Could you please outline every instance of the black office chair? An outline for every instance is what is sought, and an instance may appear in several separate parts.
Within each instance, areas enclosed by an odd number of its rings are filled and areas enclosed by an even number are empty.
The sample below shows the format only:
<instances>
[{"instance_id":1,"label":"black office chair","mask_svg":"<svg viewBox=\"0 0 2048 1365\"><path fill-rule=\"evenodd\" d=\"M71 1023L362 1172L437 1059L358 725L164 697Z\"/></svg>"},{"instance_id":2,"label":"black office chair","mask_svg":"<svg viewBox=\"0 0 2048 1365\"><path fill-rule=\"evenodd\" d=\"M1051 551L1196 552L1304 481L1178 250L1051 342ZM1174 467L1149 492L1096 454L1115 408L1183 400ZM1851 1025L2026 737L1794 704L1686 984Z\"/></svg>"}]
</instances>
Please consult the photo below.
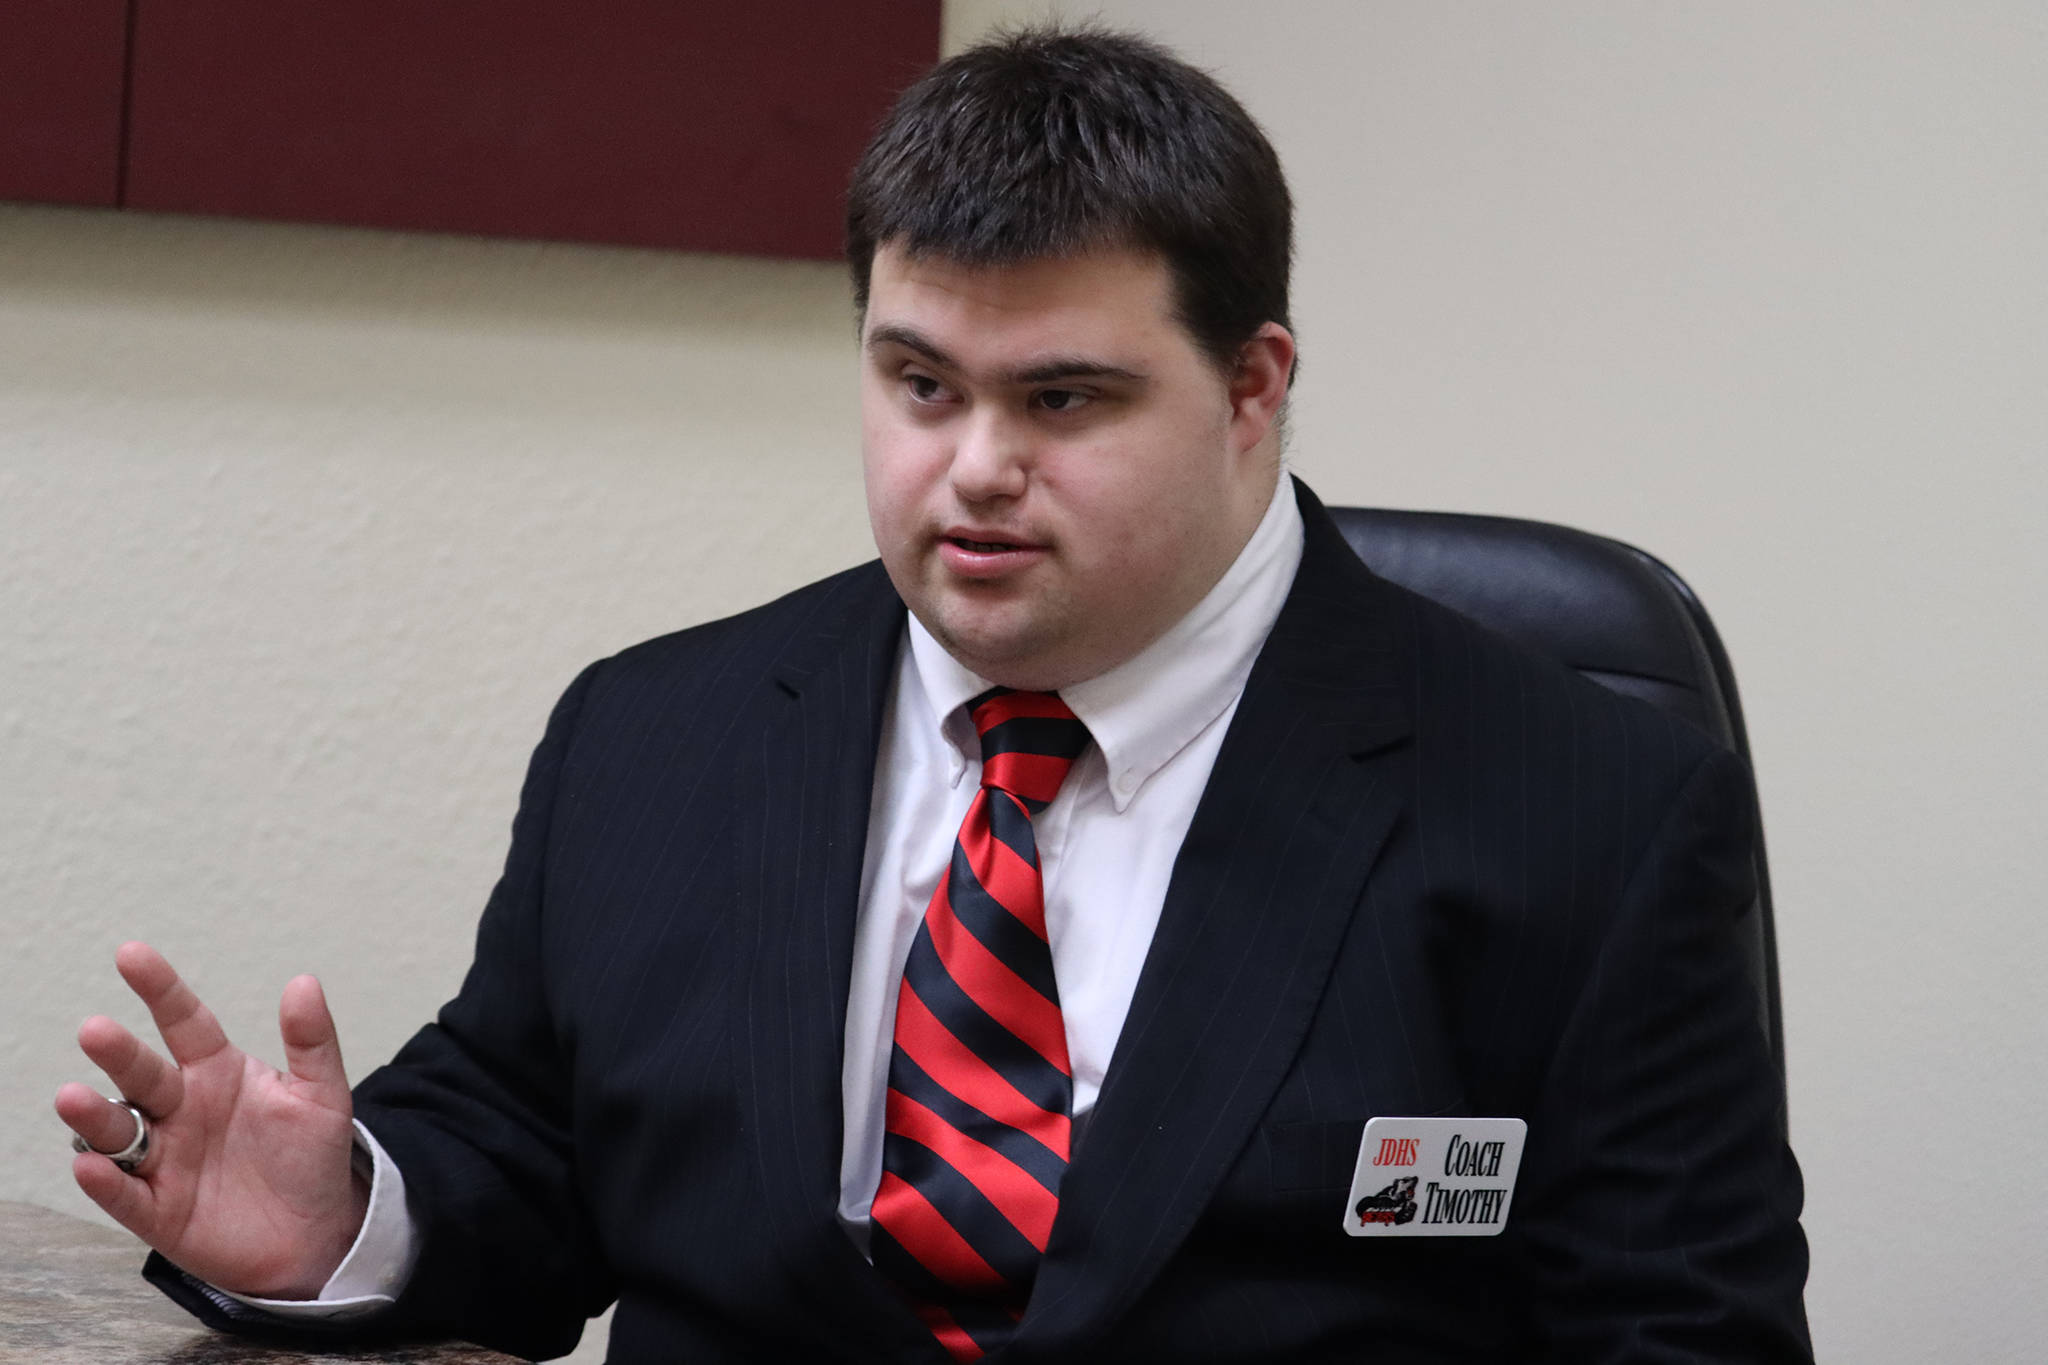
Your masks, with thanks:
<instances>
[{"instance_id":1,"label":"black office chair","mask_svg":"<svg viewBox=\"0 0 2048 1365\"><path fill-rule=\"evenodd\" d=\"M1575 668L1586 677L1614 691L1648 701L1697 726L1749 761L1749 749L1733 672L1713 624L1697 597L1676 573L1656 558L1621 542L1553 524L1493 516L1337 507L1328 509L1348 542L1374 572ZM1778 965L1766 859L1760 829L1755 850L1756 901L1745 946L1746 964L1761 1005L1763 1025L1782 1080L1784 1070Z\"/></svg>"}]
</instances>

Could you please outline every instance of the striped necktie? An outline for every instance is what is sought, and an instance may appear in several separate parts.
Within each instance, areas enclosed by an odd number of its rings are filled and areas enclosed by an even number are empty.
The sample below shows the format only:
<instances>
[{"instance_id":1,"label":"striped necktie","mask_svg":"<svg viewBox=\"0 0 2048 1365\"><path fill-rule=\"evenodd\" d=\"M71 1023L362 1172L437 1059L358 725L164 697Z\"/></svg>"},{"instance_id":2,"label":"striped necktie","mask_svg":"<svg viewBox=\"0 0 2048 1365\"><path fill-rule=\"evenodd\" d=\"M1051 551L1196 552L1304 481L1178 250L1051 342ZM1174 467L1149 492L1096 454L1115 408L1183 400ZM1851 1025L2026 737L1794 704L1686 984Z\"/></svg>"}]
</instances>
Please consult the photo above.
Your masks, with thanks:
<instances>
[{"instance_id":1,"label":"striped necktie","mask_svg":"<svg viewBox=\"0 0 2048 1365\"><path fill-rule=\"evenodd\" d=\"M974 1361L1006 1340L1020 1315L1051 1229L1070 1149L1071 1070L1045 923L1042 880L1031 817L1052 800L1072 763L1088 743L1087 730L1056 695L995 688L967 703L982 744L982 779L954 844L949 871L931 899L910 952L899 992L885 1112L883 1172L873 1204L873 1261L902 1287L939 1341L957 1361Z\"/></svg>"}]
</instances>

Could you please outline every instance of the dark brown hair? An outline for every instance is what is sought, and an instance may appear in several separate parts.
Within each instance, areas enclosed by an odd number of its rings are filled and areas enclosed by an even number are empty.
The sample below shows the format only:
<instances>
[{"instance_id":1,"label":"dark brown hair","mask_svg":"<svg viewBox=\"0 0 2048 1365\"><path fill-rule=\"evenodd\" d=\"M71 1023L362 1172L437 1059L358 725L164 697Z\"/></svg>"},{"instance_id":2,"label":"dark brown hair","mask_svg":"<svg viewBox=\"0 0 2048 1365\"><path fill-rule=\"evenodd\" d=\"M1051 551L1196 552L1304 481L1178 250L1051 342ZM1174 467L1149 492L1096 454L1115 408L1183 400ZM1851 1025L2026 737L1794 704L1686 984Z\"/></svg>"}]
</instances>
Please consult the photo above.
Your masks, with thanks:
<instances>
[{"instance_id":1,"label":"dark brown hair","mask_svg":"<svg viewBox=\"0 0 2048 1365\"><path fill-rule=\"evenodd\" d=\"M1256 123L1216 81L1143 38L1093 29L1034 28L1000 36L943 62L903 93L867 148L851 179L847 219L847 251L857 305L864 315L874 254L883 243L972 267L1004 266L1109 247L1156 253L1172 271L1180 320L1204 352L1226 370L1258 327L1269 320L1287 325L1292 205L1277 156Z\"/></svg>"}]
</instances>

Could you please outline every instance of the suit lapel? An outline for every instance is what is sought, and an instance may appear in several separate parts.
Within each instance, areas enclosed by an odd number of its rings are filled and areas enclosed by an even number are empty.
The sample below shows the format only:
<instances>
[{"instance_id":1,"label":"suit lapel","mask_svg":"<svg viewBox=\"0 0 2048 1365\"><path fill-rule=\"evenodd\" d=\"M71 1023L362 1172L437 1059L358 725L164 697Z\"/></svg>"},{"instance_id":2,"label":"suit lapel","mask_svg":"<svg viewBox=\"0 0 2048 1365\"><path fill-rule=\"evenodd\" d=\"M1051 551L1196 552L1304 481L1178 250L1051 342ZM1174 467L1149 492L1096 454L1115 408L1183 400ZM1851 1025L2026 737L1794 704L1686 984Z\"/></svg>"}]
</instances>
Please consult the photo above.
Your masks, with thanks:
<instances>
[{"instance_id":1,"label":"suit lapel","mask_svg":"<svg viewBox=\"0 0 2048 1365\"><path fill-rule=\"evenodd\" d=\"M1101 1336L1144 1289L1181 1242L1243 1148L1301 1044L1376 853L1408 800L1395 748L1408 732L1397 613L1388 607L1386 589L1356 559L1307 489L1297 486L1307 532L1301 569L1248 683L1174 868L1159 926L1086 1135L1062 1186L1061 1210L1014 1352L1055 1358Z\"/></svg>"},{"instance_id":2,"label":"suit lapel","mask_svg":"<svg viewBox=\"0 0 2048 1365\"><path fill-rule=\"evenodd\" d=\"M753 940L740 946L735 1028L739 1091L752 1106L748 1134L775 1240L800 1288L809 1327L836 1353L867 1342L880 1360L934 1347L928 1332L896 1301L836 1223L843 1124L841 1069L853 939L877 745L905 614L878 565L847 574L845 590L828 598L777 661L761 701L760 740L739 764L734 799L741 802L737 879Z\"/></svg>"}]
</instances>

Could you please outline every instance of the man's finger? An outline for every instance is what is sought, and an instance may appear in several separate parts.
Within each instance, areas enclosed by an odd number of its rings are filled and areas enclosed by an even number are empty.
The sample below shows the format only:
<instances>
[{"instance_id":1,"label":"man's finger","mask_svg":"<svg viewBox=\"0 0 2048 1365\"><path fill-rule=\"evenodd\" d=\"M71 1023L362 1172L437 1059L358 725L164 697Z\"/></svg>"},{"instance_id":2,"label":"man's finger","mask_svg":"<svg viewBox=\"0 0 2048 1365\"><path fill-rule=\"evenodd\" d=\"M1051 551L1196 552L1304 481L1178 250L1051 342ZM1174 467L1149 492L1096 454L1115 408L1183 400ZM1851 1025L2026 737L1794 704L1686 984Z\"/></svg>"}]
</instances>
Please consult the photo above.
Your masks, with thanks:
<instances>
[{"instance_id":1,"label":"man's finger","mask_svg":"<svg viewBox=\"0 0 2048 1365\"><path fill-rule=\"evenodd\" d=\"M71 1082L60 1088L56 1098L55 1109L61 1120L98 1153L123 1151L137 1136L136 1120L132 1114L81 1083Z\"/></svg>"},{"instance_id":2,"label":"man's finger","mask_svg":"<svg viewBox=\"0 0 2048 1365\"><path fill-rule=\"evenodd\" d=\"M280 1030L289 1071L295 1078L347 1094L347 1081L336 1030L318 979L304 974L287 983L280 1004Z\"/></svg>"},{"instance_id":3,"label":"man's finger","mask_svg":"<svg viewBox=\"0 0 2048 1365\"><path fill-rule=\"evenodd\" d=\"M126 1229L150 1246L157 1247L158 1221L153 1190L145 1180L124 1173L103 1155L81 1154L73 1158L74 1179L82 1191Z\"/></svg>"},{"instance_id":4,"label":"man's finger","mask_svg":"<svg viewBox=\"0 0 2048 1365\"><path fill-rule=\"evenodd\" d=\"M146 944L130 941L117 951L117 967L124 979L146 1005L173 1059L181 1066L204 1060L229 1044L217 1020L160 954Z\"/></svg>"},{"instance_id":5,"label":"man's finger","mask_svg":"<svg viewBox=\"0 0 2048 1365\"><path fill-rule=\"evenodd\" d=\"M82 1050L106 1075L120 1095L133 1102L155 1118L167 1118L179 1107L183 1097L183 1075L121 1024L104 1016L93 1016L80 1025L78 1040Z\"/></svg>"}]
</instances>

